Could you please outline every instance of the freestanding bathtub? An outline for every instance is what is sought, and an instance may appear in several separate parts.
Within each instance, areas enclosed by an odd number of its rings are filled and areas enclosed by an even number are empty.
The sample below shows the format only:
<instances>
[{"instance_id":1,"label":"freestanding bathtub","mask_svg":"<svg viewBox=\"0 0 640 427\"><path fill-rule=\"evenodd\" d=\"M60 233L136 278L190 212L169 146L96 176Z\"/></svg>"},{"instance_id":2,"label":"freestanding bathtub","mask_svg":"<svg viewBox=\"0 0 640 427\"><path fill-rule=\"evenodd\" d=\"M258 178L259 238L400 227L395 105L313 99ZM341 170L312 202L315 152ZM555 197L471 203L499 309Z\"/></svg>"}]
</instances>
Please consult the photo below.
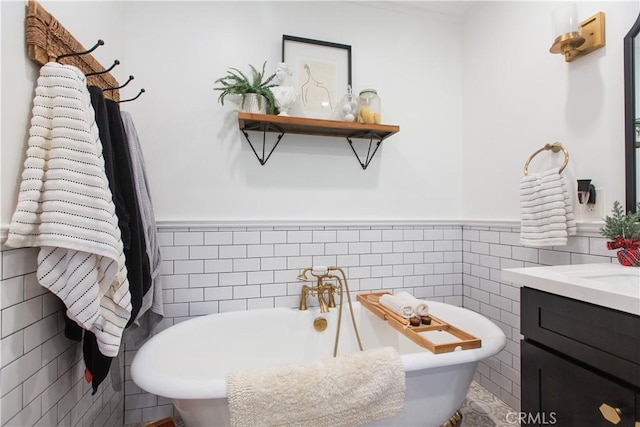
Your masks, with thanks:
<instances>
[{"instance_id":1,"label":"freestanding bathtub","mask_svg":"<svg viewBox=\"0 0 640 427\"><path fill-rule=\"evenodd\" d=\"M132 362L131 375L137 385L148 392L171 399L187 426L229 426L229 414L225 376L230 372L277 365L302 363L332 356L337 322L338 308L322 315L317 307L305 311L283 308L230 312L203 316L179 323L157 334L141 347ZM391 345L399 351L406 374L405 408L398 416L370 425L389 426L418 426L437 427L446 422L460 407L466 395L479 361L496 354L504 348L507 339L502 330L484 316L463 308L429 300L430 313L482 339L482 348L455 351L436 355L415 344L357 302L353 304L355 315L364 350ZM338 355L353 353L358 349L346 301L344 303ZM314 330L313 321L320 315L328 321L328 328L321 333Z\"/></svg>"}]
</instances>

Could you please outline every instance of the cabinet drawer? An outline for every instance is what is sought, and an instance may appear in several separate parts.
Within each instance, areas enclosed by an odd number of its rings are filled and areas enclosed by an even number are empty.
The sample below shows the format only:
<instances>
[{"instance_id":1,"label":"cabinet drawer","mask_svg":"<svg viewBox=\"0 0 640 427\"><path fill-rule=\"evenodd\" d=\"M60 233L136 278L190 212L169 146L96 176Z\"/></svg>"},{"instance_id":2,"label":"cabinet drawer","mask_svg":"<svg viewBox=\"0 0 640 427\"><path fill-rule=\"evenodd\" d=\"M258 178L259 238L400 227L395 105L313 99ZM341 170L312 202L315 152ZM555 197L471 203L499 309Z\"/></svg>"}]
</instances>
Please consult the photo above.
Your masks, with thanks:
<instances>
[{"instance_id":1,"label":"cabinet drawer","mask_svg":"<svg viewBox=\"0 0 640 427\"><path fill-rule=\"evenodd\" d=\"M634 427L636 421L640 420L636 402L640 396L637 392L614 381L596 374L589 370L553 354L527 342L522 342L522 412L533 415L522 425L537 426L548 424L566 427L604 427L614 425L605 419L599 408L604 404L619 410L619 427Z\"/></svg>"},{"instance_id":2,"label":"cabinet drawer","mask_svg":"<svg viewBox=\"0 0 640 427\"><path fill-rule=\"evenodd\" d=\"M640 388L640 317L626 313L525 287L521 291L521 331L526 340L541 344L582 362L635 386Z\"/></svg>"}]
</instances>

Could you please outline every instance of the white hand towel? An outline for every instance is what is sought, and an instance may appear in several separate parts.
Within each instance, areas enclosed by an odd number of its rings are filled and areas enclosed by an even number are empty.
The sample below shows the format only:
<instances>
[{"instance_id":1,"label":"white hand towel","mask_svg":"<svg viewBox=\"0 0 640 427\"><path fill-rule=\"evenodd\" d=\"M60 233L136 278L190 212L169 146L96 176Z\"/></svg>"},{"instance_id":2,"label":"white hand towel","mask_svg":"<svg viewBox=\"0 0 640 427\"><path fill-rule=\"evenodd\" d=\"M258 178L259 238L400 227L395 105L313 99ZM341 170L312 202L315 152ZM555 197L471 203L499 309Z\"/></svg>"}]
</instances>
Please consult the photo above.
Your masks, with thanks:
<instances>
[{"instance_id":1,"label":"white hand towel","mask_svg":"<svg viewBox=\"0 0 640 427\"><path fill-rule=\"evenodd\" d=\"M554 169L541 174L532 173L522 178L520 185L521 217L521 231L520 242L525 246L538 247L566 245L568 236L575 234L575 220L568 191L568 187L563 177L559 174L558 170Z\"/></svg>"},{"instance_id":2,"label":"white hand towel","mask_svg":"<svg viewBox=\"0 0 640 427\"><path fill-rule=\"evenodd\" d=\"M568 182L566 178L562 176L563 191L565 203L565 207L567 223L567 231L569 236L576 234L577 230L575 216L574 214L569 191L570 187Z\"/></svg>"},{"instance_id":3,"label":"white hand towel","mask_svg":"<svg viewBox=\"0 0 640 427\"><path fill-rule=\"evenodd\" d=\"M540 221L555 216L565 216L566 212L564 208L555 208L548 210L539 212L535 212L528 210L522 209L522 219L534 221Z\"/></svg>"},{"instance_id":4,"label":"white hand towel","mask_svg":"<svg viewBox=\"0 0 640 427\"><path fill-rule=\"evenodd\" d=\"M410 304L414 313L419 316L428 316L429 308L426 302L415 297L407 292L399 292L395 294L395 297L406 303Z\"/></svg>"},{"instance_id":5,"label":"white hand towel","mask_svg":"<svg viewBox=\"0 0 640 427\"><path fill-rule=\"evenodd\" d=\"M379 302L382 305L397 314L407 319L413 316L413 309L411 305L390 294L385 294L380 297Z\"/></svg>"}]
</instances>

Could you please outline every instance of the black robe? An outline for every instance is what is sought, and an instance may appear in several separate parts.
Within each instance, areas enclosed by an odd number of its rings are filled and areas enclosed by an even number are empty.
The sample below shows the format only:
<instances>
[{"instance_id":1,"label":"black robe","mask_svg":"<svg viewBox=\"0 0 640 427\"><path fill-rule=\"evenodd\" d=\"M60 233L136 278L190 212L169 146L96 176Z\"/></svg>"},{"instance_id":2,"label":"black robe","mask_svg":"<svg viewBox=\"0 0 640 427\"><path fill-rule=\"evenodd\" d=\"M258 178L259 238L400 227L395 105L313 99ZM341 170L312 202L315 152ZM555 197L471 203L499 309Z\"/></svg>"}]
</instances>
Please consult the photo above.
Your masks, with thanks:
<instances>
[{"instance_id":1,"label":"black robe","mask_svg":"<svg viewBox=\"0 0 640 427\"><path fill-rule=\"evenodd\" d=\"M128 272L129 291L131 295L132 313L127 326L131 325L139 312L144 294L148 291L151 285L151 276L150 265L146 252L140 212L137 201L129 151L118 105L115 101L105 100L101 88L90 86L89 90L102 145L105 164L105 172L108 178L124 248L125 262ZM97 392L98 387L108 375L112 359L99 352L95 335L85 330L83 340L83 356L86 368L85 378L92 383L93 395ZM82 328L65 316L66 325L65 334L69 339L80 341L82 334Z\"/></svg>"}]
</instances>

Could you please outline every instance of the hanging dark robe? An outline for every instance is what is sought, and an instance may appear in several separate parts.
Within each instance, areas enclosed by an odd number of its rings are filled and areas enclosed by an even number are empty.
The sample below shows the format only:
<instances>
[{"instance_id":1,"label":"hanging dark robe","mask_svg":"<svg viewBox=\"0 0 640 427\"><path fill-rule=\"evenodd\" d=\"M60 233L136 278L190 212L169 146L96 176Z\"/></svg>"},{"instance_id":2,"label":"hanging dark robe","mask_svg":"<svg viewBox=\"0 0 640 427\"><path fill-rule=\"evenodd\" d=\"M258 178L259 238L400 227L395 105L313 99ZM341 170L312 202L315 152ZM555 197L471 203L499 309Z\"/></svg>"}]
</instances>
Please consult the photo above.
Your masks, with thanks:
<instances>
[{"instance_id":1,"label":"hanging dark robe","mask_svg":"<svg viewBox=\"0 0 640 427\"><path fill-rule=\"evenodd\" d=\"M126 246L130 236L123 230L123 226L128 220L124 212L119 212L119 207L123 206L122 198L113 175L115 169L113 163L113 154L111 148L107 109L101 88L90 86L89 90L101 141L103 149L103 156L105 163L105 169L118 219L123 245ZM80 341L79 336L83 338L83 358L85 365L85 379L92 384L92 394L96 393L99 386L108 375L112 358L105 356L99 351L95 335L86 330L82 336L82 329L65 315L66 328L65 335L69 338Z\"/></svg>"},{"instance_id":2,"label":"hanging dark robe","mask_svg":"<svg viewBox=\"0 0 640 427\"><path fill-rule=\"evenodd\" d=\"M128 215L128 222L126 226L130 235L129 246L123 239L131 298L132 308L131 317L127 326L132 324L139 312L144 294L151 288L151 273L149 260L146 251L146 244L144 238L142 220L136 194L135 183L133 176L131 158L119 107L117 102L106 99L109 126L111 141L111 147L113 151L113 162L116 169L115 173L124 206ZM116 204L116 214L118 214L118 208Z\"/></svg>"},{"instance_id":3,"label":"hanging dark robe","mask_svg":"<svg viewBox=\"0 0 640 427\"><path fill-rule=\"evenodd\" d=\"M92 85L89 90L102 145L105 164L105 172L108 178L124 247L125 261L128 272L129 290L131 295L132 311L128 326L133 322L139 311L144 293L148 290L151 284L150 266L145 250L145 244L131 170L131 163L117 103L105 100L102 90ZM99 352L95 335L85 330L83 340L83 357L86 368L85 379L92 384L93 395L97 392L98 387L108 375L112 359ZM68 338L79 341L82 331L80 327L65 316L66 325L65 334Z\"/></svg>"}]
</instances>

